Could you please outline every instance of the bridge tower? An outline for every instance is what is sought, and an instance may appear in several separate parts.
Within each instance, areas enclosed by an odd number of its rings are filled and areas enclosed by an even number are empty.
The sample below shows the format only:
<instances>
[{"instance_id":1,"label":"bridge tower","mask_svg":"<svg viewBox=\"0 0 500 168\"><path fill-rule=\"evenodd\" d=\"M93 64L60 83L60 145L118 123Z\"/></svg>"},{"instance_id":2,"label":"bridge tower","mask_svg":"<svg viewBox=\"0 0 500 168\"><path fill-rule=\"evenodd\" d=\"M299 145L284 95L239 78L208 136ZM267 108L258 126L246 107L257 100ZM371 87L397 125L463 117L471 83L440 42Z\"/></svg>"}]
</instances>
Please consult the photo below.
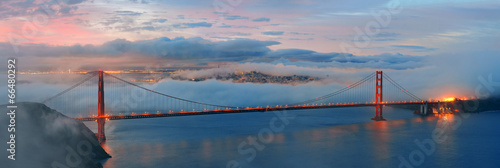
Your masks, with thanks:
<instances>
[{"instance_id":1,"label":"bridge tower","mask_svg":"<svg viewBox=\"0 0 500 168\"><path fill-rule=\"evenodd\" d=\"M372 120L379 121L385 121L385 119L383 117L382 112L383 104L382 106L383 98L383 89L382 91L383 82L382 77L383 79L383 72L381 71L376 71L376 75L375 100L375 105L376 103L375 110L375 115L373 119L372 117Z\"/></svg>"},{"instance_id":2,"label":"bridge tower","mask_svg":"<svg viewBox=\"0 0 500 168\"><path fill-rule=\"evenodd\" d=\"M104 82L103 78L104 74L102 70L99 70L98 73L99 78L98 85L98 120L97 118L98 130L97 137L100 143L104 142L106 140L104 128L105 128L105 113L104 94Z\"/></svg>"}]
</instances>

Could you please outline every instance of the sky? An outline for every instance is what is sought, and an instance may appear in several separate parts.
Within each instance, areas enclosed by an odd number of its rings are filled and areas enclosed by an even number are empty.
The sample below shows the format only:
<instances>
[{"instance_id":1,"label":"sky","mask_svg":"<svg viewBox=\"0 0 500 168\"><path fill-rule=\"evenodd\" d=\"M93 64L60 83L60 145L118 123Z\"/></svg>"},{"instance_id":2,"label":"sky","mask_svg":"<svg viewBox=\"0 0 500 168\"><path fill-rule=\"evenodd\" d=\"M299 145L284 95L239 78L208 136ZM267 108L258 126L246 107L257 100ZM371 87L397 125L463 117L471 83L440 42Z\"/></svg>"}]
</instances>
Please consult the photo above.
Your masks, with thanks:
<instances>
[{"instance_id":1,"label":"sky","mask_svg":"<svg viewBox=\"0 0 500 168\"><path fill-rule=\"evenodd\" d=\"M20 62L19 66L24 70L91 70L95 69L116 70L127 68L190 67L196 66L208 68L222 66L234 70L257 70L270 73L285 74L303 74L322 77L331 76L353 77L352 81L378 70L384 70L399 78L408 78L404 84L429 92L460 92L464 95L472 95L479 84L479 78L487 78L491 73L493 81L500 78L498 65L500 40L500 0L335 0L331 1L315 0L117 0L14 0L0 2L0 57L17 57ZM191 72L190 76L206 74L206 70Z\"/></svg>"}]
</instances>

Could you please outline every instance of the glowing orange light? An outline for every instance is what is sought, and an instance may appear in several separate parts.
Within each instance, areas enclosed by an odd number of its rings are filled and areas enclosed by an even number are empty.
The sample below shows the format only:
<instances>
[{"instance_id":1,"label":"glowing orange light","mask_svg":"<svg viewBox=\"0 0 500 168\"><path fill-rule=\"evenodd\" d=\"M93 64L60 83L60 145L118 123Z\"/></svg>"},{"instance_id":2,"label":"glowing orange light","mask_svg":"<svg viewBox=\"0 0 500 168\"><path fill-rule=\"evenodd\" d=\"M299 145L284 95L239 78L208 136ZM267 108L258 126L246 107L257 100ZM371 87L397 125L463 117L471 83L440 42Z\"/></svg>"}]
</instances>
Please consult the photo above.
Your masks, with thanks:
<instances>
[{"instance_id":1,"label":"glowing orange light","mask_svg":"<svg viewBox=\"0 0 500 168\"><path fill-rule=\"evenodd\" d=\"M117 74L121 73L121 71L103 71L109 74Z\"/></svg>"},{"instance_id":2,"label":"glowing orange light","mask_svg":"<svg viewBox=\"0 0 500 168\"><path fill-rule=\"evenodd\" d=\"M456 99L454 97L451 97L443 99L443 101L448 102L454 101Z\"/></svg>"}]
</instances>

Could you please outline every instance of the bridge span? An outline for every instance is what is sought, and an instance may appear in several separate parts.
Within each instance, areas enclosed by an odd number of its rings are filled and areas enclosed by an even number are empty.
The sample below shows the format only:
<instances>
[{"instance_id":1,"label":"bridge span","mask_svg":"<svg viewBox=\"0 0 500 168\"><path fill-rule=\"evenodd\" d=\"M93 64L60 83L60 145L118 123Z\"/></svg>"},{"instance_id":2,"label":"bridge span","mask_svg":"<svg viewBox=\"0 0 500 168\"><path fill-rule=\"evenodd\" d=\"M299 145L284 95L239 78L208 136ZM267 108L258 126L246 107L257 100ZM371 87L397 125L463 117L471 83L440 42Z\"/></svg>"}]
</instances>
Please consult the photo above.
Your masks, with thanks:
<instances>
[{"instance_id":1,"label":"bridge span","mask_svg":"<svg viewBox=\"0 0 500 168\"><path fill-rule=\"evenodd\" d=\"M374 107L378 105L375 103L365 103L363 104L330 104L310 105L294 106L290 106L264 107L252 107L232 109L217 110L195 111L172 112L164 113L159 112L153 113L138 114L122 115L107 115L101 116L81 117L74 118L81 121L96 121L100 119L113 120L133 119L148 118L171 117L181 116L200 115L225 114L243 113L258 112L282 111L293 110L323 109L326 108L337 108L360 107ZM440 102L436 101L434 102L404 102L382 103L383 106L404 105L421 105L426 103L430 105L437 104Z\"/></svg>"},{"instance_id":2,"label":"bridge span","mask_svg":"<svg viewBox=\"0 0 500 168\"><path fill-rule=\"evenodd\" d=\"M386 74L381 71L377 71L356 82L341 89L322 96L291 104L285 104L273 106L261 107L239 107L198 102L182 98L150 89L145 86L133 83L129 81L100 70L95 73L91 73L86 78L67 89L45 100L44 103L50 107L66 114L73 111L80 111L79 115L72 118L82 121L97 121L98 125L98 132L96 135L101 143L105 140L105 121L110 120L139 119L148 118L200 115L225 114L274 111L297 110L332 108L365 107L369 106L375 108L375 114L372 120L379 121L384 121L383 112L383 106L412 105L419 105L421 113L426 113L434 108L440 108L441 101L425 101L421 99L407 90ZM131 107L127 103L117 104L115 100L125 98L129 92L137 94L135 97L128 96L128 99L138 97L137 93L141 93L141 100L135 101L142 101L139 106ZM89 90L79 88L94 84L97 83L97 92L93 89ZM93 82L87 82L94 79L97 75L97 81ZM104 80L105 75L109 77L109 80ZM109 90L105 90L105 85L109 88ZM94 96L97 95L97 102ZM80 96L86 98L77 98ZM96 106L88 106L93 104Z\"/></svg>"}]
</instances>

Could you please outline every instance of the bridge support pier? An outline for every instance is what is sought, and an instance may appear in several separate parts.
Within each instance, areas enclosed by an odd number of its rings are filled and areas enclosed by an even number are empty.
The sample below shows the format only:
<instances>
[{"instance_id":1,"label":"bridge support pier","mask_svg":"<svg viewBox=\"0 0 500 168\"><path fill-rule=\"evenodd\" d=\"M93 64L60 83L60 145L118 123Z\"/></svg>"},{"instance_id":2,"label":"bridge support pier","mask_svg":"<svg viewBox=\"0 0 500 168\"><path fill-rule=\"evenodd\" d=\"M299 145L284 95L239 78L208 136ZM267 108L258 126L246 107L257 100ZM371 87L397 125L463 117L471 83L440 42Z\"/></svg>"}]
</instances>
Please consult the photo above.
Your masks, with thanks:
<instances>
[{"instance_id":1,"label":"bridge support pier","mask_svg":"<svg viewBox=\"0 0 500 168\"><path fill-rule=\"evenodd\" d=\"M99 78L98 85L98 120L97 118L98 130L97 137L100 143L104 142L106 140L105 133L105 129L104 131L105 125L105 118L104 91L104 83L103 76L104 74L102 70L99 70L98 73Z\"/></svg>"},{"instance_id":2,"label":"bridge support pier","mask_svg":"<svg viewBox=\"0 0 500 168\"><path fill-rule=\"evenodd\" d=\"M428 104L426 103L421 105L420 106L420 114L423 115L427 115L428 113Z\"/></svg>"},{"instance_id":3,"label":"bridge support pier","mask_svg":"<svg viewBox=\"0 0 500 168\"><path fill-rule=\"evenodd\" d=\"M104 131L105 123L105 119L98 119L97 122L98 126L98 130L97 137L100 143L104 142L106 139Z\"/></svg>"},{"instance_id":4,"label":"bridge support pier","mask_svg":"<svg viewBox=\"0 0 500 168\"><path fill-rule=\"evenodd\" d=\"M382 105L378 105L376 106L375 107L375 116L372 118L370 119L377 121L383 121L387 120L383 118L382 111Z\"/></svg>"},{"instance_id":5,"label":"bridge support pier","mask_svg":"<svg viewBox=\"0 0 500 168\"><path fill-rule=\"evenodd\" d=\"M376 85L375 90L376 88L375 95L375 104L376 102L375 111L375 115L373 119L372 117L372 120L379 121L385 121L382 114L383 105L382 104L383 101L382 96L382 78L383 74L382 71L376 71Z\"/></svg>"}]
</instances>

